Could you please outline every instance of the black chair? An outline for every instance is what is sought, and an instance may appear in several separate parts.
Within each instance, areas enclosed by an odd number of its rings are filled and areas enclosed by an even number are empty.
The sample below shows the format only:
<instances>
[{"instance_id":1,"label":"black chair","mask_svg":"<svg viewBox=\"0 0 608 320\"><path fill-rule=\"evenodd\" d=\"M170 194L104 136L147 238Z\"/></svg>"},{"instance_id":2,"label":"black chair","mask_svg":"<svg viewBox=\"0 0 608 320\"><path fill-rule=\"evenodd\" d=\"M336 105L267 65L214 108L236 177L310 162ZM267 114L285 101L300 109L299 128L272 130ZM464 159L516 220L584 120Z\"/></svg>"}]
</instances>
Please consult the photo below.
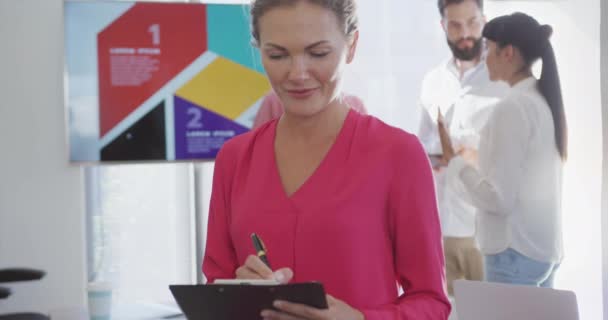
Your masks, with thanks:
<instances>
[{"instance_id":1,"label":"black chair","mask_svg":"<svg viewBox=\"0 0 608 320\"><path fill-rule=\"evenodd\" d=\"M33 269L15 268L11 269L0 269L0 283L5 283L38 280L45 276L45 272ZM0 315L0 320L50 320L50 317L37 313L14 313L8 314ZM5 287L0 287L0 299L5 299L9 297L11 293L11 290Z\"/></svg>"}]
</instances>

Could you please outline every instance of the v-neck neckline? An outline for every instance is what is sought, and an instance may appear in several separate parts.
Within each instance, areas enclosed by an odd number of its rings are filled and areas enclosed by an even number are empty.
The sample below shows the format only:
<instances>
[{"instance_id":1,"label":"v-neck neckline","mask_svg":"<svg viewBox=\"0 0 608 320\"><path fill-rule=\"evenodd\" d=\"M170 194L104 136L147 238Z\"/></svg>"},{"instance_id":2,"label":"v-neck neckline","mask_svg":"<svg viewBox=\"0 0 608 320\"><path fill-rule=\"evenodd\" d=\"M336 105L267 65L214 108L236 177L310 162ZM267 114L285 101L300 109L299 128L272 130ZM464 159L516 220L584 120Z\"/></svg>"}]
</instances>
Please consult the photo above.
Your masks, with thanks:
<instances>
[{"instance_id":1,"label":"v-neck neckline","mask_svg":"<svg viewBox=\"0 0 608 320\"><path fill-rule=\"evenodd\" d=\"M350 108L347 114L335 140L319 164L297 189L289 195L286 190L281 177L278 166L275 144L278 123L278 119L274 122L272 130L272 139L270 139L272 154L272 164L273 178L277 183L283 198L289 201L293 201L301 194L311 187L309 186L315 182L317 176L321 175L323 170L335 155L337 151L343 144L344 138L352 124L355 111Z\"/></svg>"}]
</instances>

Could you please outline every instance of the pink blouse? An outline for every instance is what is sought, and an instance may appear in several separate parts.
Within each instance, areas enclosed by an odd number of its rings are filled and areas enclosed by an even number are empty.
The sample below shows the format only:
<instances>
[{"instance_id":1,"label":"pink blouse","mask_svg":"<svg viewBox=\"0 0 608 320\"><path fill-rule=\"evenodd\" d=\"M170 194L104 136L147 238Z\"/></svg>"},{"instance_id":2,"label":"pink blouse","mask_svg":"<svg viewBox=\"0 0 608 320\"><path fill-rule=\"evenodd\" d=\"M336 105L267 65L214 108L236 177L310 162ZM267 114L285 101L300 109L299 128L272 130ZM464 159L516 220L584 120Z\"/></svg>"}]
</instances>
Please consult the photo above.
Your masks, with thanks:
<instances>
[{"instance_id":1,"label":"pink blouse","mask_svg":"<svg viewBox=\"0 0 608 320\"><path fill-rule=\"evenodd\" d=\"M257 113L252 128L255 129L267 122L271 120L279 118L283 113L284 111L282 103L276 93L273 91L265 96ZM346 102L353 110L357 111L362 114L367 114L367 111L362 101L357 97L353 95L343 95Z\"/></svg>"},{"instance_id":2,"label":"pink blouse","mask_svg":"<svg viewBox=\"0 0 608 320\"><path fill-rule=\"evenodd\" d=\"M288 197L282 185L275 160L274 143L277 120L270 121L259 128L236 137L227 142L217 156L209 216L207 244L202 270L210 283L219 278L234 278L236 270L254 250L249 236L256 232L267 246L269 262L274 269L289 267L295 272L292 282L318 281L323 283L326 292L363 312L368 320L383 319L447 319L450 309L445 290L445 277L442 244L432 175L428 159L415 136L388 125L375 118L351 110L348 115L335 142L317 169L294 194ZM398 284L405 293L399 296Z\"/></svg>"}]
</instances>

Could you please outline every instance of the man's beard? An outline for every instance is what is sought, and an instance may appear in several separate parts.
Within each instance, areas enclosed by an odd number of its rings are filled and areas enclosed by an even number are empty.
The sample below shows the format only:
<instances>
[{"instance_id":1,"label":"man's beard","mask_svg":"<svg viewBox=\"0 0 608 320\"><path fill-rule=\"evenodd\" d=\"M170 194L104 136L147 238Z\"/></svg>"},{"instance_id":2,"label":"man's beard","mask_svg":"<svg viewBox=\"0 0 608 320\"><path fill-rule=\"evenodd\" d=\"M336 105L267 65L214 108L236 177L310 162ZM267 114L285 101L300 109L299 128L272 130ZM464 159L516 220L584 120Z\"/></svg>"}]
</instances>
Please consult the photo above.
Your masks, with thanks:
<instances>
[{"instance_id":1,"label":"man's beard","mask_svg":"<svg viewBox=\"0 0 608 320\"><path fill-rule=\"evenodd\" d=\"M476 59L480 56L482 47L482 38L477 38L470 37L461 39L456 42L451 42L448 38L447 41L448 45L450 48L455 58L462 61L471 61ZM473 41L473 46L469 48L462 49L458 48L458 43L467 40Z\"/></svg>"}]
</instances>

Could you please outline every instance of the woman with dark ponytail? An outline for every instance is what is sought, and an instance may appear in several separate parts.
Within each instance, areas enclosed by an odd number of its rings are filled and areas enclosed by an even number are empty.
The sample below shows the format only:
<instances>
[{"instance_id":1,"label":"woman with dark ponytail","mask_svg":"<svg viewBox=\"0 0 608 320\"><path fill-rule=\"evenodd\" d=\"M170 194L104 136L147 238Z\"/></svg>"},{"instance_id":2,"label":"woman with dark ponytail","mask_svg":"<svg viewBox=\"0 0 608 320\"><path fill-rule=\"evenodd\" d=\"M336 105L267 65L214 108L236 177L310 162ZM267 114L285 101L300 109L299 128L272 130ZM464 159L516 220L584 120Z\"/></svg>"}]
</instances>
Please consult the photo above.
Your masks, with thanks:
<instances>
[{"instance_id":1,"label":"woman with dark ponytail","mask_svg":"<svg viewBox=\"0 0 608 320\"><path fill-rule=\"evenodd\" d=\"M481 132L479 154L473 150L463 150L455 155L447 131L440 127L444 154L449 162L447 173L454 178L447 181L458 181L452 187L467 197L478 209L478 240L485 257L486 281L552 287L554 274L562 259L561 197L562 175L562 166L567 157L567 129L559 78L554 52L550 40L553 28L539 23L533 18L521 12L496 18L486 24L483 33L488 45L487 65L491 81L505 81L511 87L509 95L495 106L485 128ZM539 80L533 76L532 65L538 60L542 60L542 72Z\"/></svg>"}]
</instances>

